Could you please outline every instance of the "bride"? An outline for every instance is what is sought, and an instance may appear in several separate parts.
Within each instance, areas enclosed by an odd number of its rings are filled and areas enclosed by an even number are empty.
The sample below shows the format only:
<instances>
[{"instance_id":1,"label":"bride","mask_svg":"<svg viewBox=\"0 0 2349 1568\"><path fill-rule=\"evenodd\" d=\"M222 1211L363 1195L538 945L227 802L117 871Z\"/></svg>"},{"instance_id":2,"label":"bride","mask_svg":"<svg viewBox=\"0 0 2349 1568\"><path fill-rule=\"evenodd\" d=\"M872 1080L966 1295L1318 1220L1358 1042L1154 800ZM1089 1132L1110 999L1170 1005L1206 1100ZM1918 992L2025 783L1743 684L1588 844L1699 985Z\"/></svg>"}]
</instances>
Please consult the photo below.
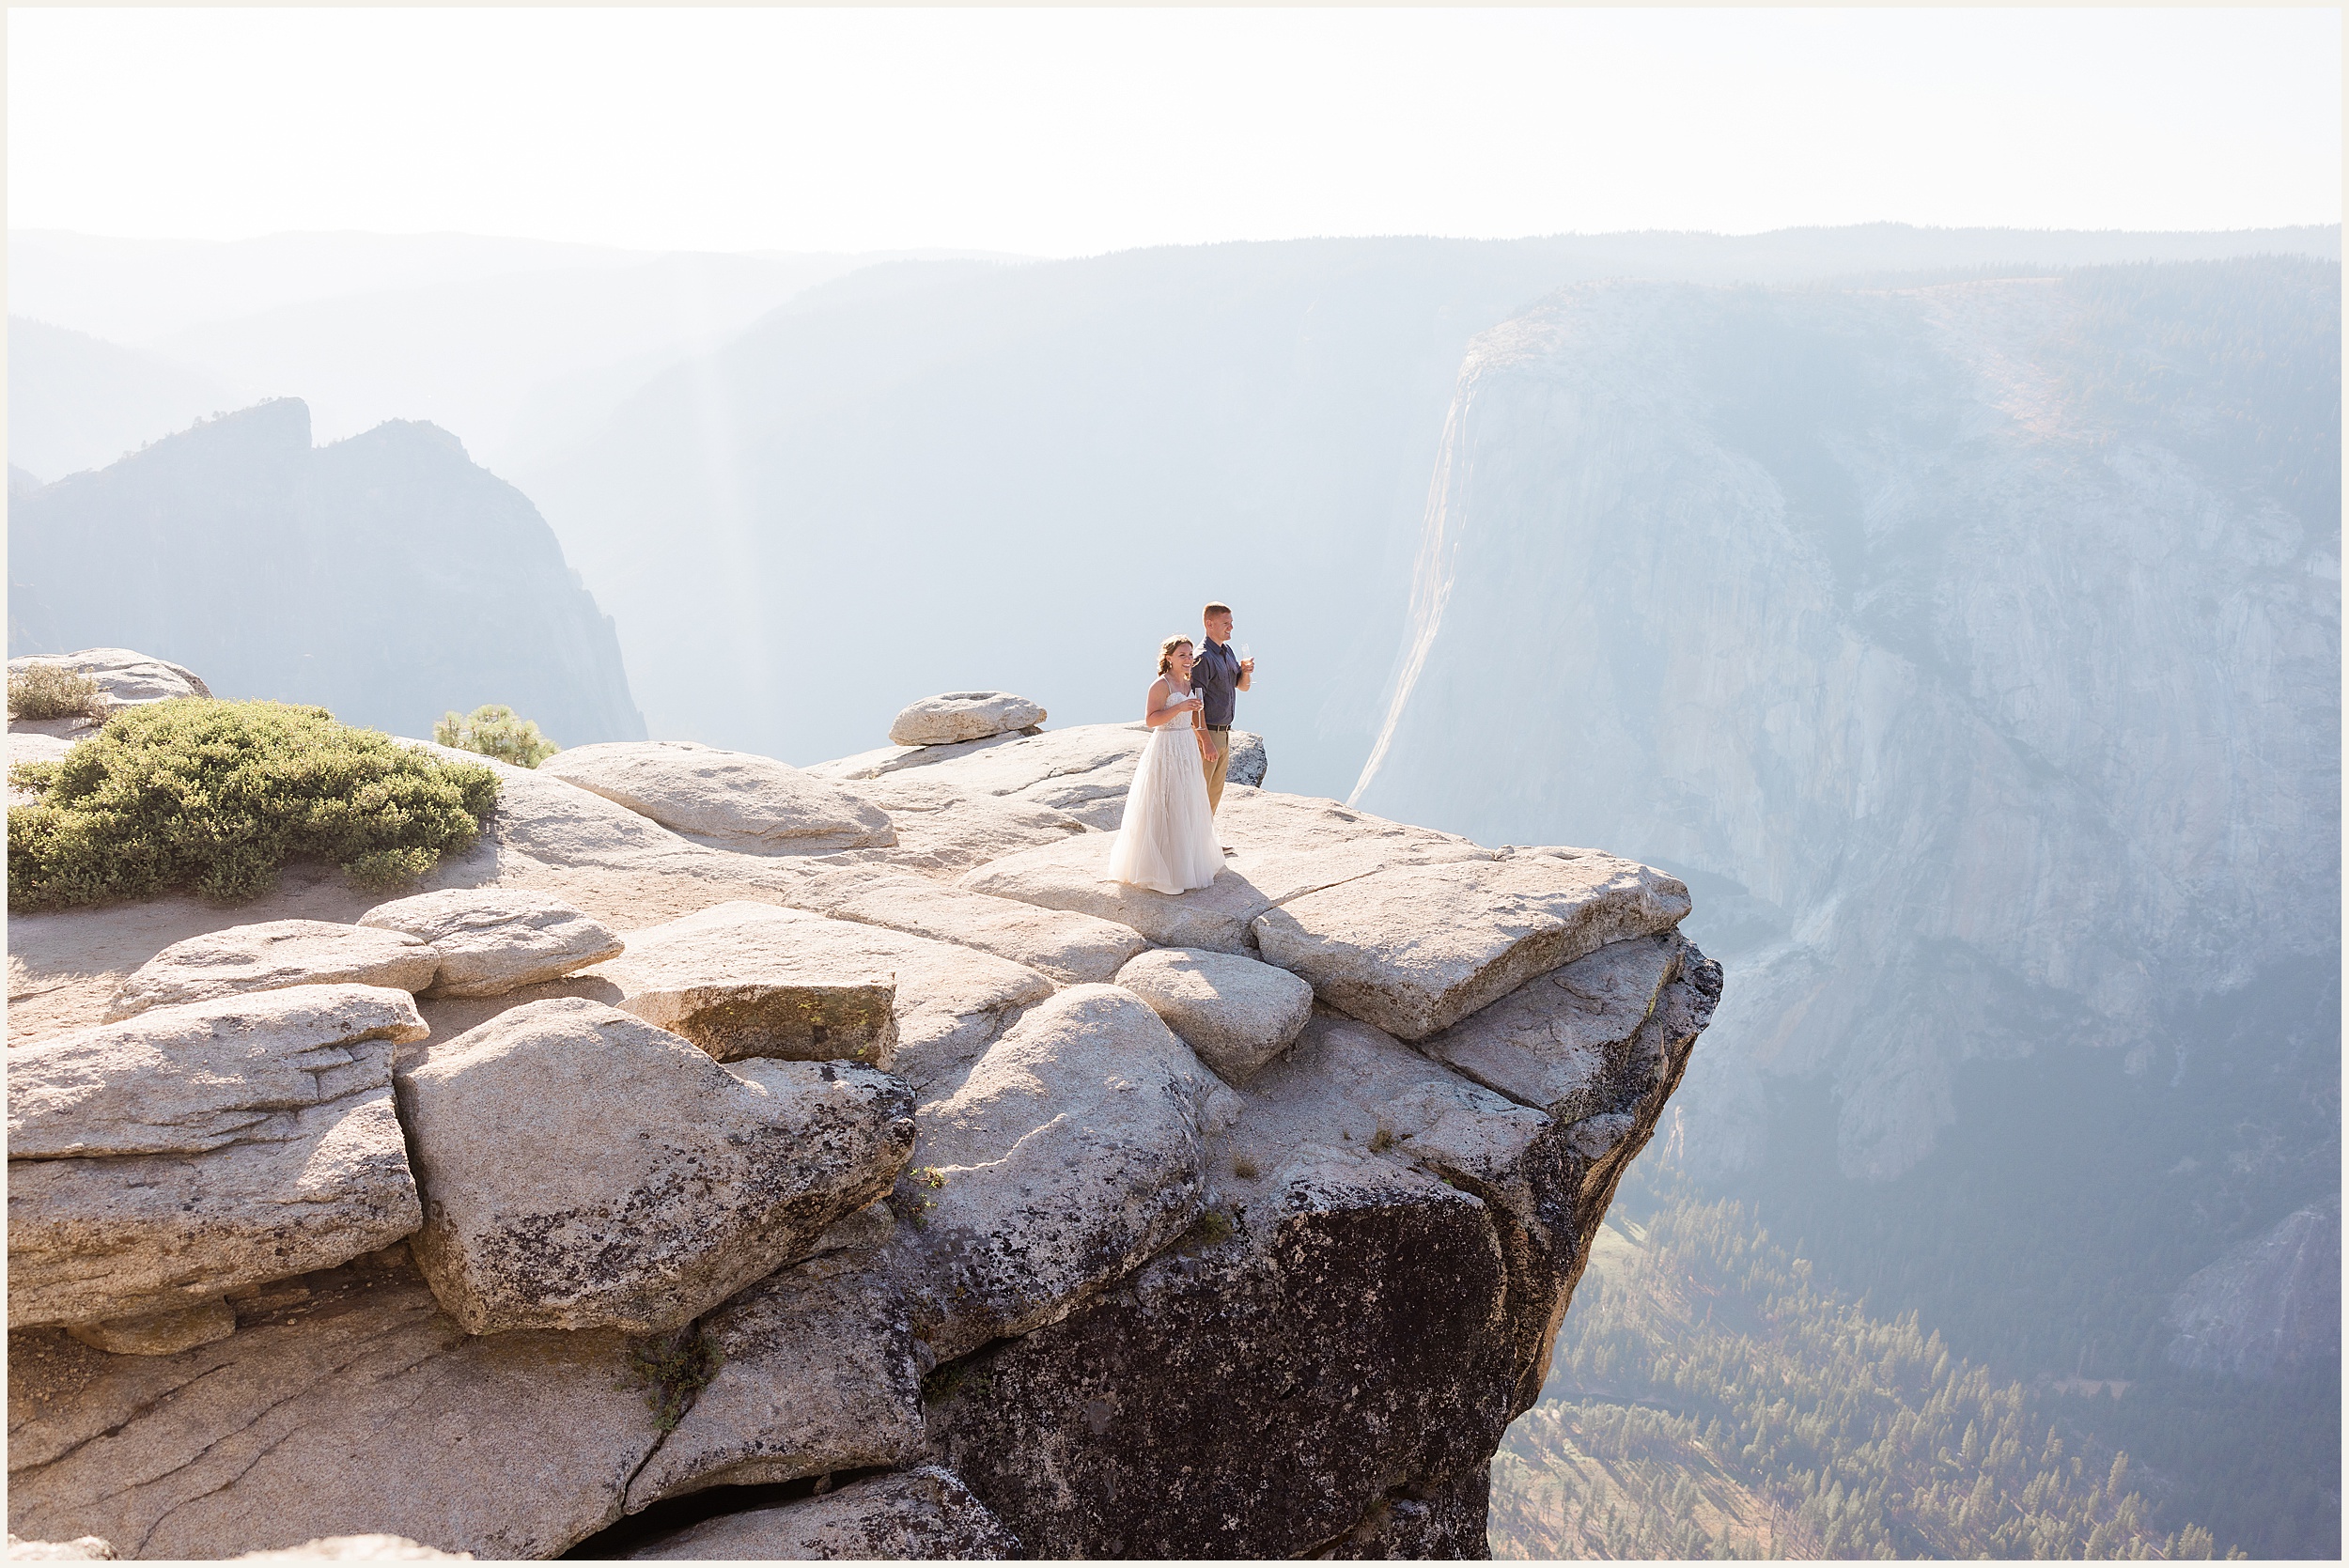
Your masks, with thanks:
<instances>
[{"instance_id":1,"label":"bride","mask_svg":"<svg viewBox=\"0 0 2349 1568\"><path fill-rule=\"evenodd\" d=\"M1177 635L1161 643L1159 677L1148 690L1144 722L1154 731L1141 756L1107 868L1112 879L1172 894L1209 885L1224 862L1206 793L1203 761L1212 757L1212 742L1195 720L1205 702L1190 686L1195 650L1190 640Z\"/></svg>"}]
</instances>

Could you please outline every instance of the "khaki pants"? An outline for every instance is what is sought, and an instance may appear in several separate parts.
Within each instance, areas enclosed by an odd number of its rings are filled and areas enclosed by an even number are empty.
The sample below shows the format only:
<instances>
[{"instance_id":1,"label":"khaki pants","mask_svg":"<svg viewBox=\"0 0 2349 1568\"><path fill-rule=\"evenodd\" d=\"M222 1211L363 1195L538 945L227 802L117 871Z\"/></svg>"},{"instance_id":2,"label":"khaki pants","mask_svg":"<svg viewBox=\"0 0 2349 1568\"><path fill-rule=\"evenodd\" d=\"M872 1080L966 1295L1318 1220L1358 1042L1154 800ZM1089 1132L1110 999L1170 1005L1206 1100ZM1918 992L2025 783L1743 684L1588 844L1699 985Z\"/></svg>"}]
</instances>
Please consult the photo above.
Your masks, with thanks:
<instances>
[{"instance_id":1,"label":"khaki pants","mask_svg":"<svg viewBox=\"0 0 2349 1568\"><path fill-rule=\"evenodd\" d=\"M1226 780L1231 749L1229 727L1212 727L1206 732L1214 746L1214 755L1211 761L1203 755L1202 763L1212 814L1218 807Z\"/></svg>"}]
</instances>

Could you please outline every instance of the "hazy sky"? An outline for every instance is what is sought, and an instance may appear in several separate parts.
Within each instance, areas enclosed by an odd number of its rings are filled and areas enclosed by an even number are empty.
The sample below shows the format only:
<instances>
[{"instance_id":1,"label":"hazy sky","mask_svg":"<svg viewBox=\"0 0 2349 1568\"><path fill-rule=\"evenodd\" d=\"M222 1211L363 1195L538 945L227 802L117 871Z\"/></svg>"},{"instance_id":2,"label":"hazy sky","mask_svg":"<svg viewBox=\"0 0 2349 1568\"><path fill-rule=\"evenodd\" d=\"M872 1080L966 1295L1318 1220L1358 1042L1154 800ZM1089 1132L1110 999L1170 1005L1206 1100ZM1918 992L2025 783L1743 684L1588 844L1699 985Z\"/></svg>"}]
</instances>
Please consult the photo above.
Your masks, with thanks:
<instances>
[{"instance_id":1,"label":"hazy sky","mask_svg":"<svg viewBox=\"0 0 2349 1568\"><path fill-rule=\"evenodd\" d=\"M117 234L234 238L291 229L451 230L663 248L810 250L957 245L1059 256L1156 242L1398 233L1486 236L1666 227L1735 231L1875 220L2057 227L2218 228L2341 220L2341 39L2335 10L11 10L8 13L9 225Z\"/></svg>"}]
</instances>

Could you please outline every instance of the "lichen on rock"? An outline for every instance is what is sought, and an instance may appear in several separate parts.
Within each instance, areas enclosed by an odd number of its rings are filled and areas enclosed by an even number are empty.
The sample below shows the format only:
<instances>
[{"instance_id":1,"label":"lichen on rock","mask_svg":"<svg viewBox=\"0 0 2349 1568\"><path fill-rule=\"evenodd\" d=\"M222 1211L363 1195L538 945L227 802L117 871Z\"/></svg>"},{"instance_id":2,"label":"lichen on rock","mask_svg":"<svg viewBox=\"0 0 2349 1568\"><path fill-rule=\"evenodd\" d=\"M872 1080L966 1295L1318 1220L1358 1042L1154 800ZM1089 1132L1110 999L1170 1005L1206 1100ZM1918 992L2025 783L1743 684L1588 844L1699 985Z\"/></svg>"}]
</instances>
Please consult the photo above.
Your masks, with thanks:
<instances>
[{"instance_id":1,"label":"lichen on rock","mask_svg":"<svg viewBox=\"0 0 2349 1568\"><path fill-rule=\"evenodd\" d=\"M401 1113L413 1143L425 1213L414 1253L444 1307L471 1332L609 1327L640 1336L676 1331L737 1291L800 1257L829 1224L884 1192L912 1144L911 1094L897 1079L855 1065L753 1060L723 1066L678 1037L587 999L554 999L522 1005L443 1047L399 1077Z\"/></svg>"}]
</instances>

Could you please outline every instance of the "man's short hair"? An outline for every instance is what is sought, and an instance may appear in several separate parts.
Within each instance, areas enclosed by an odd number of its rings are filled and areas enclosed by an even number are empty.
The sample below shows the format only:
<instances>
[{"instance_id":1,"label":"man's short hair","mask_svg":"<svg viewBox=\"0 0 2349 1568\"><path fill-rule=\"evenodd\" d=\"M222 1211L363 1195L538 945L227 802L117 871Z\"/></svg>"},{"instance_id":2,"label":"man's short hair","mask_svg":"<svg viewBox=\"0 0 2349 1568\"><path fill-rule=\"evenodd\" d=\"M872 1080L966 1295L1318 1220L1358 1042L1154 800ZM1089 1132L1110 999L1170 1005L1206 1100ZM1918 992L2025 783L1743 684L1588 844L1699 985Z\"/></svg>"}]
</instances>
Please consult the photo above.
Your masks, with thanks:
<instances>
[{"instance_id":1,"label":"man's short hair","mask_svg":"<svg viewBox=\"0 0 2349 1568\"><path fill-rule=\"evenodd\" d=\"M1220 615L1228 615L1233 613L1229 605L1221 602L1211 601L1205 606L1203 613L1203 620Z\"/></svg>"}]
</instances>

